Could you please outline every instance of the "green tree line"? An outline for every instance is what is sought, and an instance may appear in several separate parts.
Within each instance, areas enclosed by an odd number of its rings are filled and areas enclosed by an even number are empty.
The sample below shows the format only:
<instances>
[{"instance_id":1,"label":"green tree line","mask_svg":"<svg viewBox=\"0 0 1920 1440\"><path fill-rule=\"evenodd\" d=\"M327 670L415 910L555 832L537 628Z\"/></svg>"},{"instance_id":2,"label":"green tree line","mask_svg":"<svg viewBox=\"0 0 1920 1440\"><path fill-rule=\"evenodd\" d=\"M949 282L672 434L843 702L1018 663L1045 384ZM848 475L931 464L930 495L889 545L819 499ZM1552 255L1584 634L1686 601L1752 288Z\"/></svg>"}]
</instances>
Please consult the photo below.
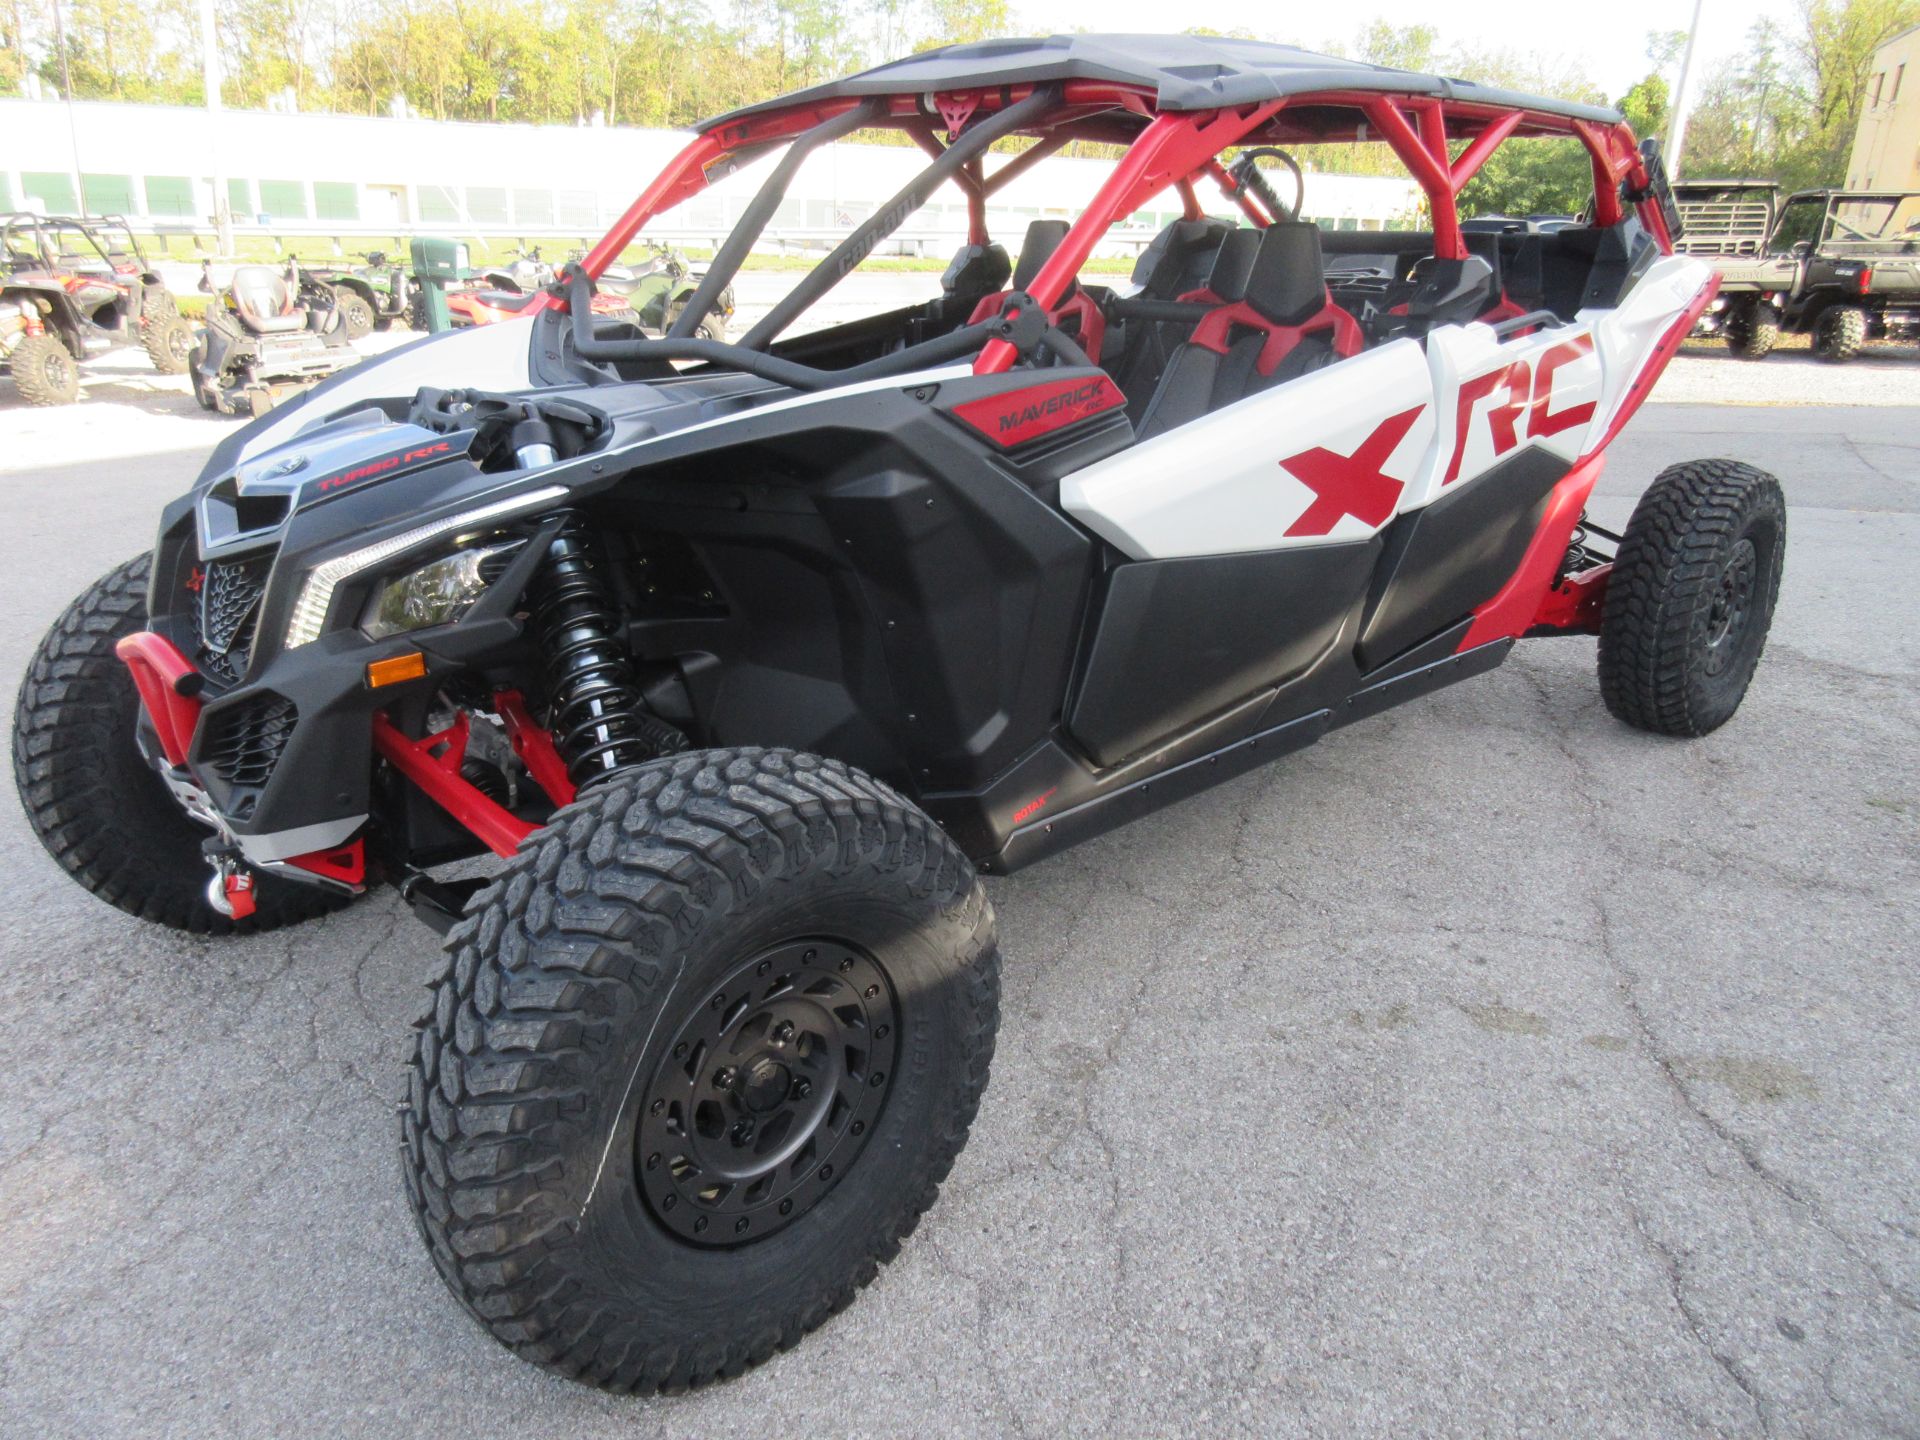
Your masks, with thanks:
<instances>
[{"instance_id":1,"label":"green tree line","mask_svg":"<svg viewBox=\"0 0 1920 1440\"><path fill-rule=\"evenodd\" d=\"M578 0L217 0L224 103L243 109L287 103L302 111L384 114L400 96L414 113L441 119L679 127L725 110L931 46L1017 31L1017 16L1004 0ZM1682 175L1770 177L1790 187L1841 181L1876 46L1920 19L1920 0L1799 0L1792 25L1756 22L1743 51L1702 77L1690 122ZM196 0L64 0L64 52L50 0L0 0L0 94L70 89L74 97L185 104L204 102ZM1575 65L1516 50L1478 50L1447 44L1431 24L1396 27L1375 21L1345 41L1268 36L1404 68L1462 76L1531 92L1618 105L1641 136L1664 134L1683 36L1649 36L1647 75L1623 95L1610 97ZM1576 209L1590 185L1584 159L1574 143L1503 146L1463 198L1472 212L1533 213ZM1382 146L1355 145L1314 156L1320 169L1399 174Z\"/></svg>"}]
</instances>

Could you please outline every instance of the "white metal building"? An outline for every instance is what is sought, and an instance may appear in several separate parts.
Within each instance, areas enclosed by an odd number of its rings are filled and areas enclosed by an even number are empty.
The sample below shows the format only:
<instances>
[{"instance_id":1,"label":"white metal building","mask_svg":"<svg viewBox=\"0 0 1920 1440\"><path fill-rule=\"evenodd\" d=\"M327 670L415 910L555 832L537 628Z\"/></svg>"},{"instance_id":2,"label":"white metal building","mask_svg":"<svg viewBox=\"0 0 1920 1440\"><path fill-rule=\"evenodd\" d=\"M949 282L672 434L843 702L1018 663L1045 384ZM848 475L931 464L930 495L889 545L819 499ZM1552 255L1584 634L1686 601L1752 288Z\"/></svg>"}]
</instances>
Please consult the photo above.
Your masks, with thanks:
<instances>
[{"instance_id":1,"label":"white metal building","mask_svg":"<svg viewBox=\"0 0 1920 1440\"><path fill-rule=\"evenodd\" d=\"M0 209L123 214L156 230L206 230L214 209L212 173L224 173L238 234L390 235L415 230L474 235L588 236L601 232L688 137L674 131L444 122L417 119L280 113L50 100L0 99ZM831 238L862 220L927 162L917 148L842 144L825 148L806 160L768 235L789 242ZM1112 168L1110 161L1053 157L995 195L988 217L995 234L1013 241L1032 217L1077 215ZM1305 210L1326 228L1377 229L1412 223L1420 192L1409 178L1314 174L1308 176ZM764 160L661 217L649 234L707 244L726 232L766 172ZM965 199L951 185L899 232L910 248L949 249L965 235ZM1150 233L1177 214L1178 201L1169 191L1127 228Z\"/></svg>"}]
</instances>

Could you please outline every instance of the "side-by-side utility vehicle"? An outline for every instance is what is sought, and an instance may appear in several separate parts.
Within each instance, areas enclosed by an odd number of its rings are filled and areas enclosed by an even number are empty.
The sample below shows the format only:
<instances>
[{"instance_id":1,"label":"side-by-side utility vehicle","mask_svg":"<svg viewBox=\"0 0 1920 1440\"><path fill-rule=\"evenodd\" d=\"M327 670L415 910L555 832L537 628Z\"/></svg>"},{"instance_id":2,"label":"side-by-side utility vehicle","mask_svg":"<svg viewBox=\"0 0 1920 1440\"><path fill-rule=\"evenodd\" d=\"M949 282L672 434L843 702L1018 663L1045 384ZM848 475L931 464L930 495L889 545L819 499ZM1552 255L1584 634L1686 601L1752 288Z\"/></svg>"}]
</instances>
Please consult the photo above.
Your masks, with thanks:
<instances>
[{"instance_id":1,"label":"side-by-side utility vehicle","mask_svg":"<svg viewBox=\"0 0 1920 1440\"><path fill-rule=\"evenodd\" d=\"M14 745L20 795L49 852L88 889L144 919L201 933L249 933L318 916L385 882L446 935L446 958L414 1045L401 1124L404 1183L429 1252L458 1302L521 1356L614 1391L680 1388L739 1373L824 1322L893 1258L949 1172L973 1122L995 1043L999 955L983 876L1014 870L1501 661L1528 636L1597 635L1600 691L1615 716L1663 736L1712 732L1740 705L1768 632L1786 537L1778 482L1738 462L1690 459L1659 474L1618 536L1583 514L1607 453L1714 291L1710 266L1673 252L1662 168L1613 111L1232 39L1081 35L947 47L706 123L603 238L514 321L433 337L342 374L222 441L144 555L105 575L53 626L23 683ZM730 343L695 333L812 154L880 126L905 132L929 162ZM750 168L738 224L663 337L591 314L592 284L645 223L719 179ZM1425 191L1429 231L1325 234L1298 219L1290 152L1363 139L1387 143ZM1456 196L1498 147L1572 138L1592 160L1587 224L1463 234ZM800 320L920 206L951 194L970 230L930 299L801 333ZM1119 156L1078 219L1035 221L1011 249L988 230L1002 188L1075 141ZM1165 225L1124 285L1083 273L1110 226L1157 206Z\"/></svg>"}]
</instances>

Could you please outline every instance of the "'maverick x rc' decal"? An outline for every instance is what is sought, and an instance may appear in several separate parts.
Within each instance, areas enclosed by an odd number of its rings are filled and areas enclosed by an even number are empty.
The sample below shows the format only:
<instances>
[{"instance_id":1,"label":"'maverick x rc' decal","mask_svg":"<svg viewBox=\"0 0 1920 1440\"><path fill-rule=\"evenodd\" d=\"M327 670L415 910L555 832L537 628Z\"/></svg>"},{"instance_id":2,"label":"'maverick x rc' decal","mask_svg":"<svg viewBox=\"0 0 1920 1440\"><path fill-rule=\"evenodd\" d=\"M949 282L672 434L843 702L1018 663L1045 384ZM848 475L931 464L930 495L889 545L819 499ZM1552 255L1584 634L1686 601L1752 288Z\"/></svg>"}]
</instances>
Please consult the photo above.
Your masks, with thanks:
<instances>
[{"instance_id":1,"label":"'maverick x rc' decal","mask_svg":"<svg viewBox=\"0 0 1920 1440\"><path fill-rule=\"evenodd\" d=\"M1082 376L1001 392L955 406L952 414L1005 449L1124 405L1124 396L1106 375Z\"/></svg>"}]
</instances>

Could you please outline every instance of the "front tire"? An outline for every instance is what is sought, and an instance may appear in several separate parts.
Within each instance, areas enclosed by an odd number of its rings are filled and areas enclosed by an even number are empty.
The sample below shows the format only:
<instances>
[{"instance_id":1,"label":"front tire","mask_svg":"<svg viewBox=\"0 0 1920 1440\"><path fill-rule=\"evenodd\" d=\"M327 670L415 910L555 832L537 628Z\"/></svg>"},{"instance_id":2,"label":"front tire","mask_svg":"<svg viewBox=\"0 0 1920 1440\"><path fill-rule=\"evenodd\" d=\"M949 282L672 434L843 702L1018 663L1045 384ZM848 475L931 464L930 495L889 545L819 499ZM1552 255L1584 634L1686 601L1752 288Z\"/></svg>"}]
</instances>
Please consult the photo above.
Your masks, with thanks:
<instances>
[{"instance_id":1,"label":"front tire","mask_svg":"<svg viewBox=\"0 0 1920 1440\"><path fill-rule=\"evenodd\" d=\"M369 302L362 296L351 290L341 289L336 294L335 306L349 343L357 340L372 332L375 327L375 312Z\"/></svg>"},{"instance_id":2,"label":"front tire","mask_svg":"<svg viewBox=\"0 0 1920 1440\"><path fill-rule=\"evenodd\" d=\"M236 923L205 903L209 871L201 846L214 832L185 816L134 742L140 703L130 673L113 651L118 640L146 626L149 556L138 557L109 573L75 600L44 638L18 693L13 741L14 775L31 827L51 856L84 887L105 901L146 920L197 934L247 933L273 929L338 909L345 897L268 876L258 878L254 916Z\"/></svg>"},{"instance_id":3,"label":"front tire","mask_svg":"<svg viewBox=\"0 0 1920 1440\"><path fill-rule=\"evenodd\" d=\"M1659 734L1692 737L1706 734L1731 719L1744 697L1764 647L1777 597L1786 539L1785 501L1777 479L1753 467L1729 460L1699 460L1668 467L1641 499L1625 531L1608 585L1598 649L1600 686L1607 708L1624 723Z\"/></svg>"},{"instance_id":4,"label":"front tire","mask_svg":"<svg viewBox=\"0 0 1920 1440\"><path fill-rule=\"evenodd\" d=\"M587 795L530 840L449 936L450 958L418 1037L403 1115L403 1173L423 1237L454 1296L502 1342L536 1364L616 1392L680 1390L736 1374L787 1347L849 1303L914 1228L964 1143L987 1077L998 1013L993 915L970 863L926 815L884 786L835 761L775 750L716 750L665 759Z\"/></svg>"},{"instance_id":5,"label":"front tire","mask_svg":"<svg viewBox=\"0 0 1920 1440\"><path fill-rule=\"evenodd\" d=\"M1859 307L1835 305L1822 311L1816 323L1813 348L1821 359L1834 363L1850 360L1859 354L1865 343L1867 332L1867 314Z\"/></svg>"}]
</instances>

